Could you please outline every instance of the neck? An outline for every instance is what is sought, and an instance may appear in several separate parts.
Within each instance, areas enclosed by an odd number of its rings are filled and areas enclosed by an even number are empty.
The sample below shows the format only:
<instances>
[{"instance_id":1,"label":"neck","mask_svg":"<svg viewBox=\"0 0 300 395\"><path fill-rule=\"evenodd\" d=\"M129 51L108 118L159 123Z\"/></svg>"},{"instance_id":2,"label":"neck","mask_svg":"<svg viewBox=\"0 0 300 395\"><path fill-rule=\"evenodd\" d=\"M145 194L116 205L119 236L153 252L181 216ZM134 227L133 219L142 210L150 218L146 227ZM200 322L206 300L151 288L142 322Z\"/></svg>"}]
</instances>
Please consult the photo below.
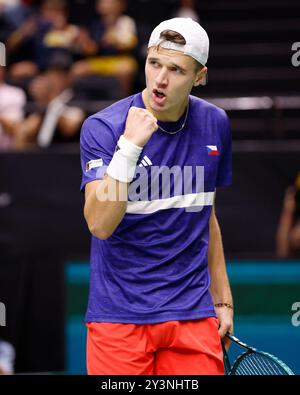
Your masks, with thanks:
<instances>
[{"instance_id":1,"label":"neck","mask_svg":"<svg viewBox=\"0 0 300 395\"><path fill-rule=\"evenodd\" d=\"M147 89L144 89L142 93L142 98L145 105L145 108L154 115L157 119L158 120L162 122L175 122L179 120L181 118L185 111L188 103L189 98L187 97L184 102L179 105L178 108L173 108L168 111L160 111L158 112L152 109L150 106L148 98Z\"/></svg>"}]
</instances>

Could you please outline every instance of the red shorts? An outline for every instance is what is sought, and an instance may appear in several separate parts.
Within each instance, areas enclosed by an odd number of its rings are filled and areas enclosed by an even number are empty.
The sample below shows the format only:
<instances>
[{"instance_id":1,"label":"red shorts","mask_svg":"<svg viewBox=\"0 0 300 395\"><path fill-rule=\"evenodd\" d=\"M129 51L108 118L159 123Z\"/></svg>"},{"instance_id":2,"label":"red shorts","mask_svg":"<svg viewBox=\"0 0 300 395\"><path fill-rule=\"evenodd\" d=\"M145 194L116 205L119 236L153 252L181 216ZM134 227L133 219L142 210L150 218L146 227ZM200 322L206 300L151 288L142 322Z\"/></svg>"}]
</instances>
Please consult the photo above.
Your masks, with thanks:
<instances>
[{"instance_id":1,"label":"red shorts","mask_svg":"<svg viewBox=\"0 0 300 395\"><path fill-rule=\"evenodd\" d=\"M203 319L180 321L171 321L155 324L130 324L93 322L87 324L88 331L87 338L87 368L88 374L109 375L218 375L224 375L223 356L220 338L218 331L218 319L213 317Z\"/></svg>"}]
</instances>

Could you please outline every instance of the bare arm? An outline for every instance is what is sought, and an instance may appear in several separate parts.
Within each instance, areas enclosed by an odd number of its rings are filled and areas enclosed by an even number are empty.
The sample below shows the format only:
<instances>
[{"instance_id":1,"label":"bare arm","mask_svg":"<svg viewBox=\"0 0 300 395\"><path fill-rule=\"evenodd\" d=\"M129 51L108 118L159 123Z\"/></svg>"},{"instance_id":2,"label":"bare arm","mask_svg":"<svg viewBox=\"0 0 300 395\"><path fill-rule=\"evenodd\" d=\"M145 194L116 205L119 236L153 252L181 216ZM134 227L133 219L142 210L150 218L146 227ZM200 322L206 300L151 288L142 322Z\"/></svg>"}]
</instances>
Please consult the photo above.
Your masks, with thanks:
<instances>
[{"instance_id":1,"label":"bare arm","mask_svg":"<svg viewBox=\"0 0 300 395\"><path fill-rule=\"evenodd\" d=\"M8 37L7 44L8 49L9 51L13 51L17 49L24 41L26 39L29 37L32 37L35 33L37 29L37 25L36 21L34 17L31 17L26 21Z\"/></svg>"},{"instance_id":2,"label":"bare arm","mask_svg":"<svg viewBox=\"0 0 300 395\"><path fill-rule=\"evenodd\" d=\"M101 239L106 239L111 236L123 218L126 212L128 197L128 188L129 182L120 181L106 174L103 180L90 182L86 185L85 194L86 200L84 210L84 215L91 233ZM131 107L128 113L124 134L124 138L129 142L139 147L143 147L157 129L157 120L149 111L139 108ZM114 156L107 171L110 175L109 169L113 161Z\"/></svg>"},{"instance_id":3,"label":"bare arm","mask_svg":"<svg viewBox=\"0 0 300 395\"><path fill-rule=\"evenodd\" d=\"M208 259L208 263L211 279L211 286L210 290L214 303L228 303L233 305L231 290L227 274L224 253L223 248L220 228L216 217L214 208L213 207L210 219L209 227L210 233L209 240ZM219 334L222 339L227 332L233 332L233 309L225 307L216 307L216 313L220 322ZM228 346L229 342L225 338L224 341L225 345Z\"/></svg>"},{"instance_id":4,"label":"bare arm","mask_svg":"<svg viewBox=\"0 0 300 395\"><path fill-rule=\"evenodd\" d=\"M111 235L117 227L125 215L127 205L128 187L128 183L120 182L107 175L100 181L94 181L87 184L85 190L85 198L84 215L90 231L95 236L104 240L111 236ZM109 200L109 190L111 194L116 193L115 200Z\"/></svg>"},{"instance_id":5,"label":"bare arm","mask_svg":"<svg viewBox=\"0 0 300 395\"><path fill-rule=\"evenodd\" d=\"M3 128L5 133L11 136L14 136L14 133L19 121L13 120L9 118L2 115L0 115L0 124Z\"/></svg>"},{"instance_id":6,"label":"bare arm","mask_svg":"<svg viewBox=\"0 0 300 395\"><path fill-rule=\"evenodd\" d=\"M42 122L42 118L40 114L36 113L32 113L34 114L29 115L22 123L17 126L14 132L15 144L15 148L17 149L21 149L25 148L28 143L30 143L34 142L38 133L40 126Z\"/></svg>"}]
</instances>

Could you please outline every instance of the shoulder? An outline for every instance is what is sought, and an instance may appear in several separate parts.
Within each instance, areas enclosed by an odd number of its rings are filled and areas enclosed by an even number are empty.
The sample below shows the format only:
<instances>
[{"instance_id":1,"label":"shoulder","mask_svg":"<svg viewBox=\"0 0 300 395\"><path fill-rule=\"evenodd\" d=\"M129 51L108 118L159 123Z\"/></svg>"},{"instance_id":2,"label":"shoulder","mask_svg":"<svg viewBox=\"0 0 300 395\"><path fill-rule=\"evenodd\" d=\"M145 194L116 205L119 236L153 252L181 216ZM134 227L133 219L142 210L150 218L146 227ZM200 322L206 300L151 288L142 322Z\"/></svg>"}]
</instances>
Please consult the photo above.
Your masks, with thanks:
<instances>
[{"instance_id":1,"label":"shoulder","mask_svg":"<svg viewBox=\"0 0 300 395\"><path fill-rule=\"evenodd\" d=\"M193 108L197 111L202 111L200 112L216 117L221 121L227 121L228 119L226 112L223 109L208 101L197 97L192 95L190 97Z\"/></svg>"},{"instance_id":2,"label":"shoulder","mask_svg":"<svg viewBox=\"0 0 300 395\"><path fill-rule=\"evenodd\" d=\"M191 100L191 107L193 110L193 119L195 124L202 124L207 134L211 133L219 137L223 143L227 143L231 141L231 132L229 120L227 115L225 111L221 108L216 105L205 100L194 96L190 96Z\"/></svg>"},{"instance_id":3,"label":"shoulder","mask_svg":"<svg viewBox=\"0 0 300 395\"><path fill-rule=\"evenodd\" d=\"M3 84L0 88L1 92L2 91L4 97L4 93L5 95L6 99L6 103L9 102L9 103L13 102L17 104L24 105L26 101L26 97L25 93L21 88L6 84Z\"/></svg>"}]
</instances>

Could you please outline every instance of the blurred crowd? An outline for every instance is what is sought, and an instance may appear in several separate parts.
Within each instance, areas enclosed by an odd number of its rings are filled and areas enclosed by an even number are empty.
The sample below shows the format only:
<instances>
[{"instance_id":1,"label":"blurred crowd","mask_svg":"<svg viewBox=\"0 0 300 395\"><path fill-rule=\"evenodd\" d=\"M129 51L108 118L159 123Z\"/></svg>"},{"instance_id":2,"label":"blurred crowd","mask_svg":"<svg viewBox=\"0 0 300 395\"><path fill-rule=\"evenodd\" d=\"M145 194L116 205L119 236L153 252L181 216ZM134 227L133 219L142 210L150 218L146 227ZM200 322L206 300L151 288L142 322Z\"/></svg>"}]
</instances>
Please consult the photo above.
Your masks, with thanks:
<instances>
[{"instance_id":1,"label":"blurred crowd","mask_svg":"<svg viewBox=\"0 0 300 395\"><path fill-rule=\"evenodd\" d=\"M112 100L121 98L131 94L140 89L139 78L142 74L146 52L146 45L149 31L137 26L137 21L131 16L127 15L127 0L97 0L89 3L94 9L93 18L84 24L75 24L70 21L70 6L72 2L64 0L0 0L0 40L6 46L6 66L0 66L0 150L23 150L38 146L47 147L55 143L78 141L81 124L89 111L78 103L90 100ZM170 16L187 16L199 21L194 0L177 1L175 10L170 10Z\"/></svg>"}]
</instances>

